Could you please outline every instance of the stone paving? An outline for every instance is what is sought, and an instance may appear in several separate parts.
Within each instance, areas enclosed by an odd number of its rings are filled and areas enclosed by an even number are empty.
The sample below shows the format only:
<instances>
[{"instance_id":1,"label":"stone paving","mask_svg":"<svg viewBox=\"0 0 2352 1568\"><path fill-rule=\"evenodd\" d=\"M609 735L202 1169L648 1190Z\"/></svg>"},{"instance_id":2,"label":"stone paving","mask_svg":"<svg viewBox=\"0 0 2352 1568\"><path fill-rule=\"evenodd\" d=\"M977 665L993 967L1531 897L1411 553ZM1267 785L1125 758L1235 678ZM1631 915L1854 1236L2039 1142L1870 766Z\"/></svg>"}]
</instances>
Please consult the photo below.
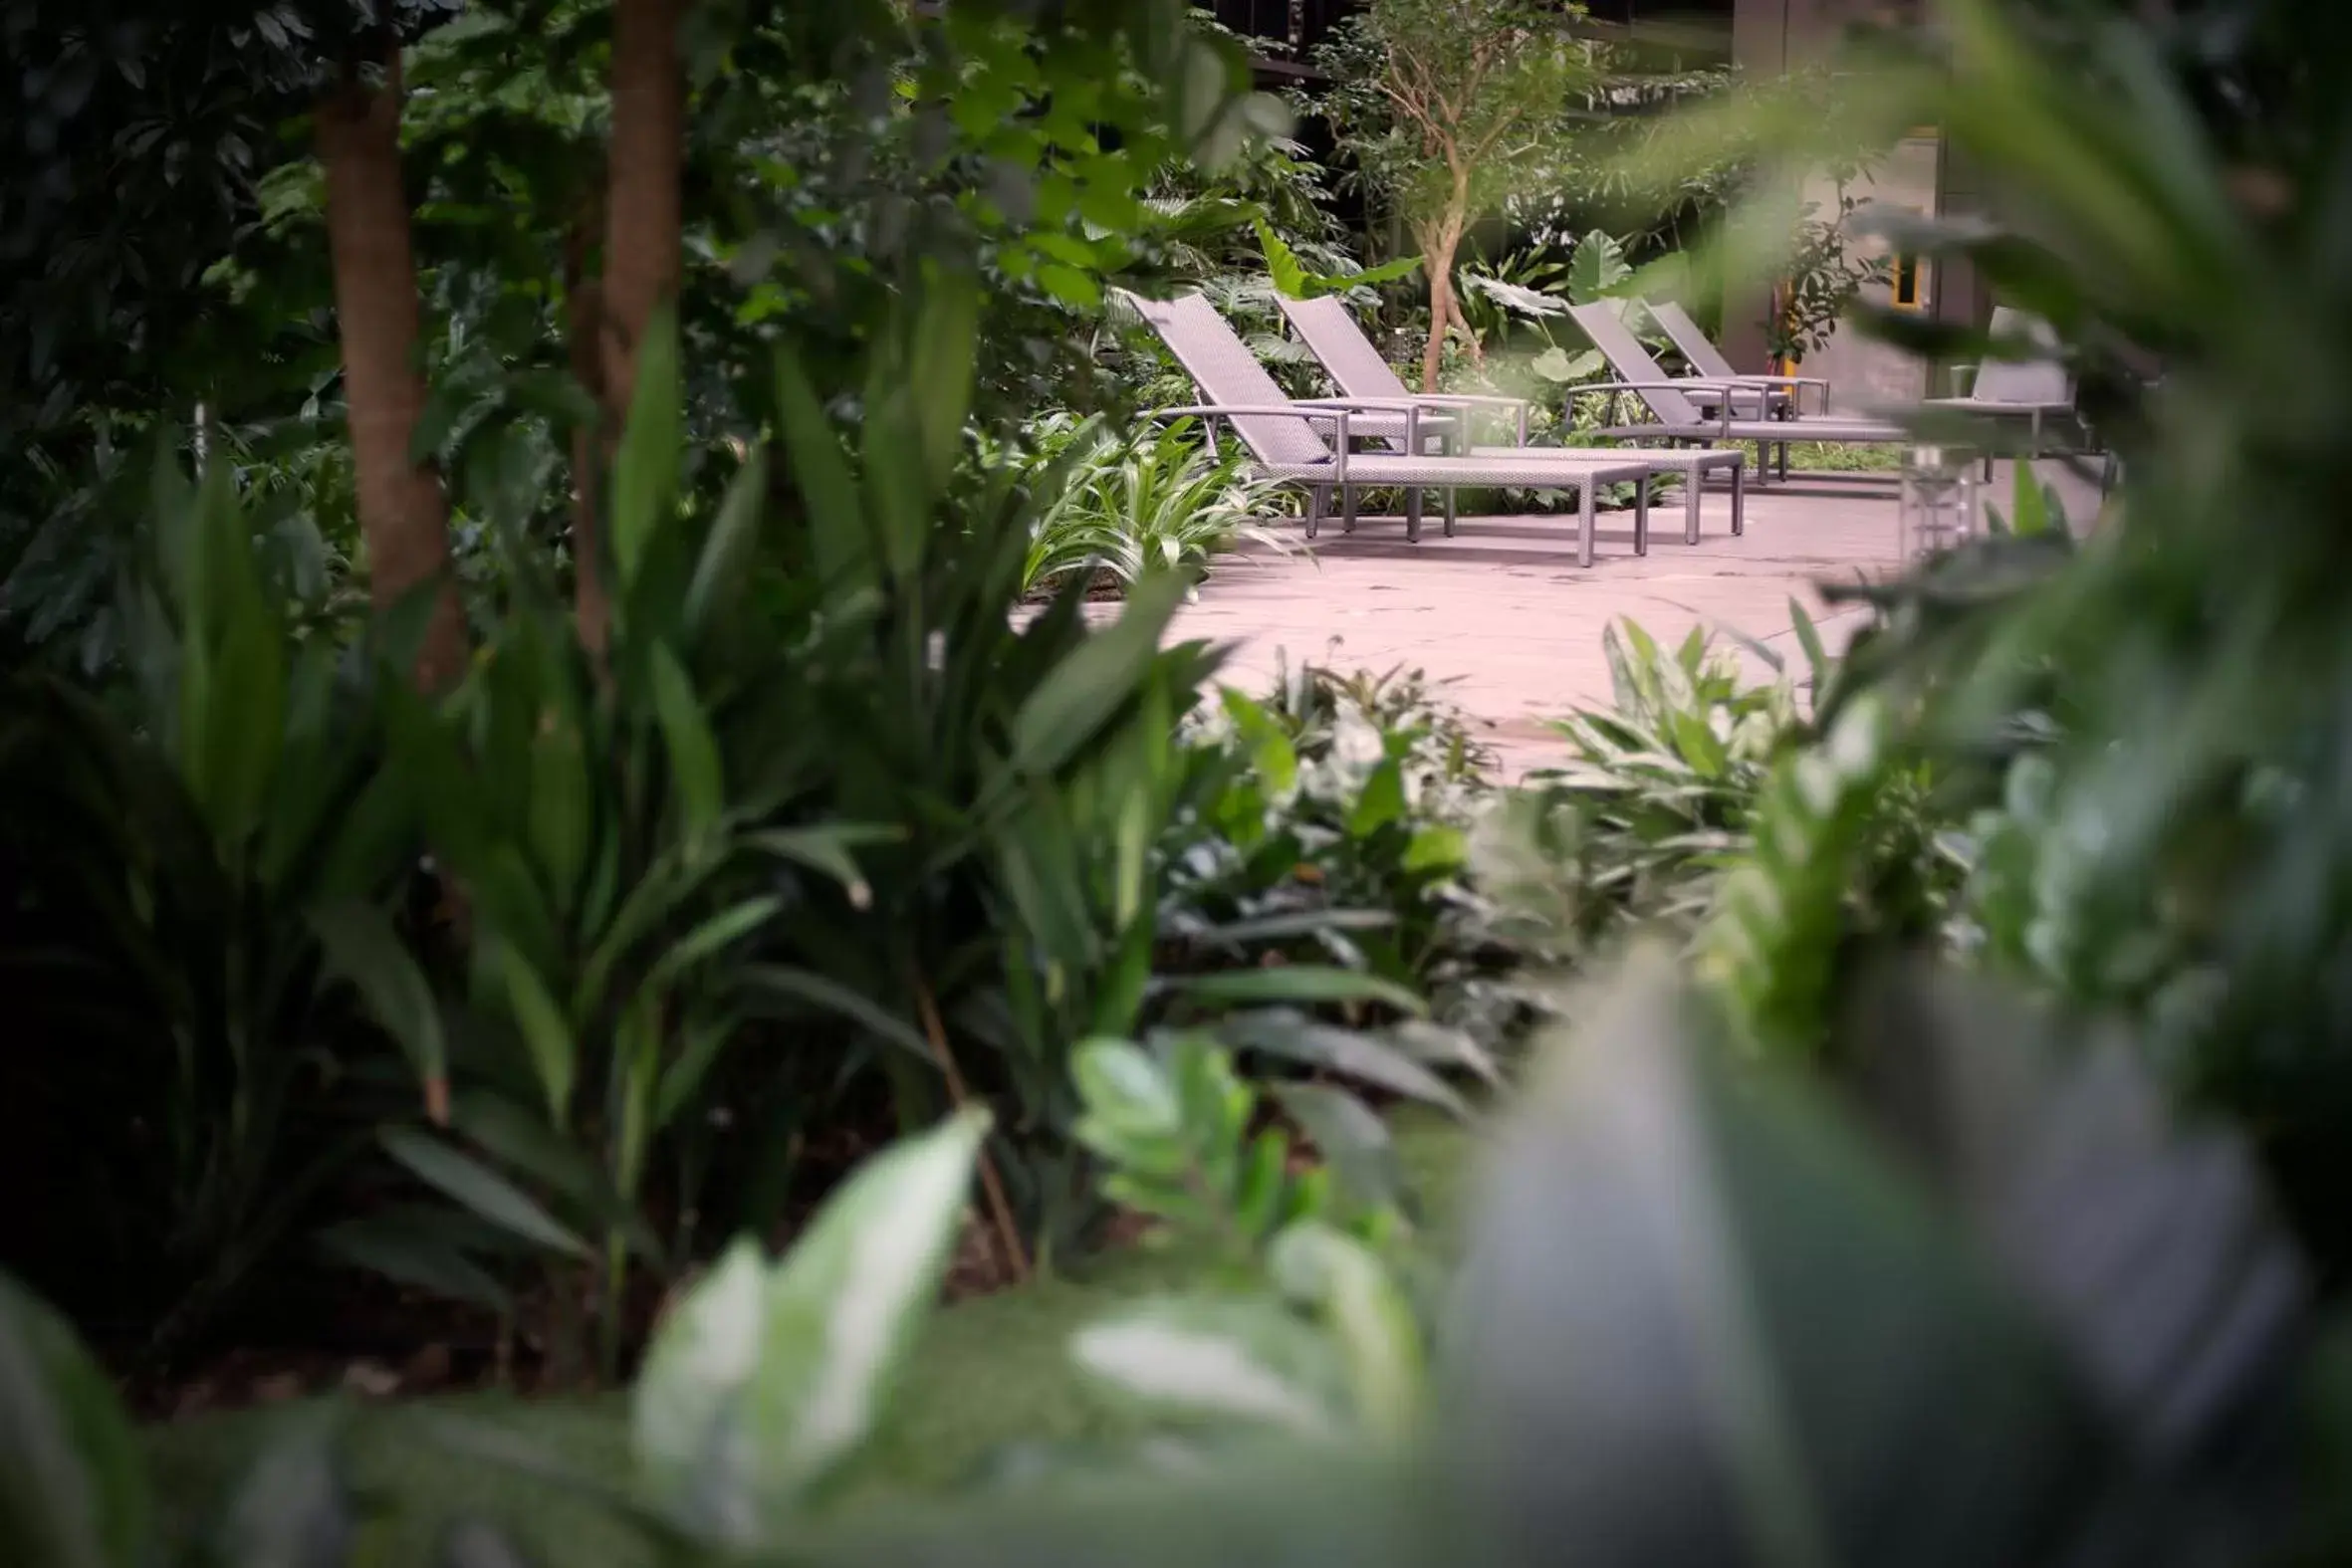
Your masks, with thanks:
<instances>
[{"instance_id":1,"label":"stone paving","mask_svg":"<svg viewBox=\"0 0 2352 1568\"><path fill-rule=\"evenodd\" d=\"M1576 566L1573 515L1464 518L1450 540L1432 519L1418 544L1406 544L1400 519L1364 519L1352 536L1329 524L1306 555L1256 554L1225 560L1177 619L1173 634L1235 643L1226 679L1248 690L1270 685L1280 656L1351 668L1419 667L1450 684L1455 701L1484 721L1511 777L1556 757L1545 723L1577 705L1607 702L1611 690L1600 635L1608 621L1627 616L1663 640L1680 640L1694 625L1728 626L1795 655L1788 600L1803 600L1834 650L1860 622L1861 611L1829 612L1813 592L1819 580L1882 574L1896 554L1896 488L1890 476L1800 476L1749 496L1745 535L1730 535L1728 493L1711 488L1705 497L1703 542L1685 546L1679 498L1653 512L1649 554L1633 556L1631 513L1602 514L1592 568Z\"/></svg>"}]
</instances>

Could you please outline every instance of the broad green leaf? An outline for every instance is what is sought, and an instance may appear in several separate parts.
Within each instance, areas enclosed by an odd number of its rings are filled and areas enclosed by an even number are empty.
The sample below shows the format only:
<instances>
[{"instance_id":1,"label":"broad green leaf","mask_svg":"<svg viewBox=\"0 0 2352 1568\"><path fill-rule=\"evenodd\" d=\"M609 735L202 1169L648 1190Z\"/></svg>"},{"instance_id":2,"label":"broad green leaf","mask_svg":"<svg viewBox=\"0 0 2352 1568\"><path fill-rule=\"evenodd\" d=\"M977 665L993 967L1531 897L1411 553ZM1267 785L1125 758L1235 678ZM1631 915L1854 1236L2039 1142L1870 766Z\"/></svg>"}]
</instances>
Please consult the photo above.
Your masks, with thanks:
<instances>
[{"instance_id":1,"label":"broad green leaf","mask_svg":"<svg viewBox=\"0 0 2352 1568\"><path fill-rule=\"evenodd\" d=\"M908 1021L867 997L834 980L807 970L777 965L746 965L736 976L741 987L755 994L763 992L842 1016L866 1028L872 1034L930 1061L935 1059L928 1041Z\"/></svg>"},{"instance_id":2,"label":"broad green leaf","mask_svg":"<svg viewBox=\"0 0 2352 1568\"><path fill-rule=\"evenodd\" d=\"M664 1508L706 1540L738 1547L775 1542L870 1437L917 1328L931 1309L968 1200L971 1177L987 1127L985 1113L966 1113L869 1161L830 1198L786 1258L772 1269L764 1265L756 1241L741 1240L666 1321L650 1346L633 1401L633 1446L642 1474Z\"/></svg>"},{"instance_id":3,"label":"broad green leaf","mask_svg":"<svg viewBox=\"0 0 2352 1568\"><path fill-rule=\"evenodd\" d=\"M1446 823L1423 824L1415 829L1400 863L1405 872L1451 871L1458 870L1467 864L1469 849L1468 834L1462 829Z\"/></svg>"},{"instance_id":4,"label":"broad green leaf","mask_svg":"<svg viewBox=\"0 0 2352 1568\"><path fill-rule=\"evenodd\" d=\"M1578 240L1570 259L1566 280L1568 295L1577 306L1589 305L1612 296L1632 275L1621 244L1606 232L1595 229Z\"/></svg>"},{"instance_id":5,"label":"broad green leaf","mask_svg":"<svg viewBox=\"0 0 2352 1568\"><path fill-rule=\"evenodd\" d=\"M383 1129L378 1138L388 1153L421 1180L487 1222L535 1245L584 1259L591 1255L588 1244L509 1180L478 1161L443 1142L408 1128Z\"/></svg>"},{"instance_id":6,"label":"broad green leaf","mask_svg":"<svg viewBox=\"0 0 2352 1568\"><path fill-rule=\"evenodd\" d=\"M1366 838L1404 815L1406 804L1401 767L1397 759L1392 757L1382 761L1367 778L1346 821L1346 831L1351 838Z\"/></svg>"},{"instance_id":7,"label":"broad green leaf","mask_svg":"<svg viewBox=\"0 0 2352 1568\"><path fill-rule=\"evenodd\" d=\"M1028 779L1051 775L1090 741L1119 708L1136 696L1159 649L1160 640L1182 599L1186 584L1177 574L1154 574L1135 584L1121 616L1108 627L1091 633L1062 659L1034 689L1015 717L1012 762L1017 772Z\"/></svg>"},{"instance_id":8,"label":"broad green leaf","mask_svg":"<svg viewBox=\"0 0 2352 1568\"><path fill-rule=\"evenodd\" d=\"M2029 538L2048 533L2052 526L2051 511L2044 491L2033 471L2031 462L2021 459L2013 464L2013 507L2009 532L2020 538Z\"/></svg>"},{"instance_id":9,"label":"broad green leaf","mask_svg":"<svg viewBox=\"0 0 2352 1568\"><path fill-rule=\"evenodd\" d=\"M857 846L895 842L906 836L902 828L859 824L833 824L823 826L765 829L745 834L741 840L745 848L803 865L838 882L853 908L864 910L871 902L871 887L850 851Z\"/></svg>"},{"instance_id":10,"label":"broad green leaf","mask_svg":"<svg viewBox=\"0 0 2352 1568\"><path fill-rule=\"evenodd\" d=\"M1263 218L1253 221L1266 260L1268 273L1279 294L1292 299L1309 299L1308 276L1293 250Z\"/></svg>"},{"instance_id":11,"label":"broad green leaf","mask_svg":"<svg viewBox=\"0 0 2352 1568\"><path fill-rule=\"evenodd\" d=\"M631 388L628 415L610 472L608 524L610 551L622 589L632 584L655 533L671 523L677 500L684 433L683 395L675 309L664 301L650 315L636 352L635 385Z\"/></svg>"},{"instance_id":12,"label":"broad green leaf","mask_svg":"<svg viewBox=\"0 0 2352 1568\"><path fill-rule=\"evenodd\" d=\"M1249 1049L1333 1073L1439 1107L1458 1117L1467 1117L1468 1108L1459 1095L1421 1061L1385 1041L1360 1032L1323 1023L1288 1009L1272 1008L1231 1017L1222 1024L1219 1035L1237 1049Z\"/></svg>"},{"instance_id":13,"label":"broad green leaf","mask_svg":"<svg viewBox=\"0 0 2352 1568\"><path fill-rule=\"evenodd\" d=\"M6 1274L0 1271L0 1561L51 1568L137 1568L149 1561L152 1507L146 1483L145 1456L111 1384L63 1318Z\"/></svg>"},{"instance_id":14,"label":"broad green leaf","mask_svg":"<svg viewBox=\"0 0 2352 1568\"><path fill-rule=\"evenodd\" d=\"M871 576L872 542L860 495L846 454L826 415L823 404L791 348L779 346L776 359L777 404L785 457L805 504L812 559L823 584L844 586Z\"/></svg>"},{"instance_id":15,"label":"broad green leaf","mask_svg":"<svg viewBox=\"0 0 2352 1568\"><path fill-rule=\"evenodd\" d=\"M1286 1112L1314 1145L1344 1196L1360 1209L1400 1208L1404 1194L1404 1171L1385 1121L1353 1093L1326 1085L1303 1083L1277 1083L1272 1090Z\"/></svg>"},{"instance_id":16,"label":"broad green leaf","mask_svg":"<svg viewBox=\"0 0 2352 1568\"><path fill-rule=\"evenodd\" d=\"M1197 1001L1235 1005L1356 1003L1377 1004L1417 1016L1427 1014L1427 1002L1411 990L1377 976L1325 966L1288 965L1176 978L1173 984L1185 995Z\"/></svg>"},{"instance_id":17,"label":"broad green leaf","mask_svg":"<svg viewBox=\"0 0 2352 1568\"><path fill-rule=\"evenodd\" d=\"M1655 951L1576 1006L1577 1031L1553 1036L1489 1161L1451 1318L1447 1444L1481 1510L1524 1540L1608 1540L1611 1562L2001 1563L2031 1561L2047 1549L2053 1497L2097 1492L2107 1471L2095 1430L2036 1323L1925 1205L1915 1179L1882 1156L1801 1079L1761 1073L1735 1058L1710 1010L1681 987L1672 957ZM1938 1433L1934 1463L1919 1463L1918 1432Z\"/></svg>"},{"instance_id":18,"label":"broad green leaf","mask_svg":"<svg viewBox=\"0 0 2352 1568\"><path fill-rule=\"evenodd\" d=\"M683 832L690 843L703 841L715 828L724 809L724 785L718 746L689 676L667 645L656 642L649 652L648 667L656 718L660 725Z\"/></svg>"},{"instance_id":19,"label":"broad green leaf","mask_svg":"<svg viewBox=\"0 0 2352 1568\"><path fill-rule=\"evenodd\" d=\"M701 635L724 610L739 598L751 574L755 549L767 502L768 456L765 446L755 446L733 478L705 541L686 594L683 623L689 636Z\"/></svg>"},{"instance_id":20,"label":"broad green leaf","mask_svg":"<svg viewBox=\"0 0 2352 1568\"><path fill-rule=\"evenodd\" d=\"M1072 1076L1088 1118L1115 1138L1172 1136L1183 1129L1183 1112L1170 1079L1158 1059L1127 1040L1104 1038L1085 1041L1072 1056Z\"/></svg>"},{"instance_id":21,"label":"broad green leaf","mask_svg":"<svg viewBox=\"0 0 2352 1568\"><path fill-rule=\"evenodd\" d=\"M440 1229L408 1223L400 1217L367 1217L343 1222L320 1233L319 1249L335 1261L376 1273L395 1283L412 1286L453 1301L473 1304L503 1316L515 1312L515 1301L505 1285Z\"/></svg>"},{"instance_id":22,"label":"broad green leaf","mask_svg":"<svg viewBox=\"0 0 2352 1568\"><path fill-rule=\"evenodd\" d=\"M311 913L311 926L320 939L330 970L355 987L371 1015L403 1051L418 1076L430 1115L436 1120L444 1119L448 1080L447 1044L440 1010L429 982L381 910L354 900L325 906Z\"/></svg>"},{"instance_id":23,"label":"broad green leaf","mask_svg":"<svg viewBox=\"0 0 2352 1568\"><path fill-rule=\"evenodd\" d=\"M503 980L508 1004L529 1056L533 1072L543 1094L550 1122L557 1129L567 1129L580 1052L574 1027L540 976L522 953L500 944L495 964Z\"/></svg>"},{"instance_id":24,"label":"broad green leaf","mask_svg":"<svg viewBox=\"0 0 2352 1568\"><path fill-rule=\"evenodd\" d=\"M1409 1441L1418 1433L1428 1394L1427 1352L1423 1332L1409 1297L1376 1254L1362 1242L1316 1222L1293 1226L1276 1237L1269 1254L1269 1270L1291 1298L1313 1307L1337 1344L1346 1368L1348 1389L1358 1421L1377 1439L1395 1444Z\"/></svg>"},{"instance_id":25,"label":"broad green leaf","mask_svg":"<svg viewBox=\"0 0 2352 1568\"><path fill-rule=\"evenodd\" d=\"M642 989L660 995L700 964L760 929L785 908L782 897L768 895L746 899L706 919L664 953L644 982Z\"/></svg>"},{"instance_id":26,"label":"broad green leaf","mask_svg":"<svg viewBox=\"0 0 2352 1568\"><path fill-rule=\"evenodd\" d=\"M1347 1431L1343 1370L1329 1343L1309 1327L1268 1302L1160 1298L1137 1304L1082 1329L1073 1337L1070 1354L1083 1372L1138 1402L1188 1415L1277 1428L1299 1436L1330 1437Z\"/></svg>"},{"instance_id":27,"label":"broad green leaf","mask_svg":"<svg viewBox=\"0 0 2352 1568\"><path fill-rule=\"evenodd\" d=\"M909 355L909 371L922 458L929 483L926 496L936 499L951 482L962 459L976 373L981 296L978 281L964 272L949 271L931 280L924 290ZM1095 306L1101 301L1099 287L1088 278Z\"/></svg>"},{"instance_id":28,"label":"broad green leaf","mask_svg":"<svg viewBox=\"0 0 2352 1568\"><path fill-rule=\"evenodd\" d=\"M560 705L547 711L530 742L530 808L528 826L532 852L562 907L569 909L580 894L597 824L587 751L578 722Z\"/></svg>"}]
</instances>

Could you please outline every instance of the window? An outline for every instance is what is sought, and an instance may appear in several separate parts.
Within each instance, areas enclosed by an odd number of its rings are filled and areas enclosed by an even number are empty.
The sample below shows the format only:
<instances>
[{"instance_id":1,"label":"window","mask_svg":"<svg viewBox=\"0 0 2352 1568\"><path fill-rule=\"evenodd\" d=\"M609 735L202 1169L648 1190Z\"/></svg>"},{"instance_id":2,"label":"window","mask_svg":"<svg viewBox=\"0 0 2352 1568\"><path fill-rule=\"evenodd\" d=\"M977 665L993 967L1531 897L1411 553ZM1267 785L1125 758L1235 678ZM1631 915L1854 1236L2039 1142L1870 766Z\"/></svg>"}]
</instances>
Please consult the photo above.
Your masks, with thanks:
<instances>
[{"instance_id":1,"label":"window","mask_svg":"<svg viewBox=\"0 0 2352 1568\"><path fill-rule=\"evenodd\" d=\"M1924 307L1925 272L1918 257L1909 255L1897 256L1893 269L1891 284L1891 304L1898 309L1919 310Z\"/></svg>"}]
</instances>

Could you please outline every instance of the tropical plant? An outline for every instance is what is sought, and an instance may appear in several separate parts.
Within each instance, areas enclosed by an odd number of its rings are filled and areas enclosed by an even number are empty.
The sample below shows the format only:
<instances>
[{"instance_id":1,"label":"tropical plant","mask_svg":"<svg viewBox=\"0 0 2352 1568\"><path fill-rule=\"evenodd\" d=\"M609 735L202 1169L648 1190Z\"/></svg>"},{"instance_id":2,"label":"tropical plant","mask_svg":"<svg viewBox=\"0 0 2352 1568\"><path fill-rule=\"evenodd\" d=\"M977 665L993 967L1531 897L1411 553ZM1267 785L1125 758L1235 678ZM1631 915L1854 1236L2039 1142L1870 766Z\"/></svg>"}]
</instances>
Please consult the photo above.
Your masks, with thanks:
<instances>
[{"instance_id":1,"label":"tropical plant","mask_svg":"<svg viewBox=\"0 0 2352 1568\"><path fill-rule=\"evenodd\" d=\"M1201 439L1194 420L1182 420L1136 435L1126 443L1094 442L1066 476L1061 493L1042 509L1025 570L1024 586L1032 591L1052 586L1068 573L1129 586L1148 572L1186 572L1244 544L1287 555L1287 542L1265 523L1277 510L1278 485L1252 476L1246 453L1222 455Z\"/></svg>"},{"instance_id":2,"label":"tropical plant","mask_svg":"<svg viewBox=\"0 0 2352 1568\"><path fill-rule=\"evenodd\" d=\"M18 1157L55 1171L72 1196L19 1260L134 1361L175 1352L297 1234L364 1137L362 1106L386 1107L376 1051L337 996L309 917L325 899L386 897L401 885L413 858L397 790L379 772L384 739L371 694L380 647L345 650L302 627L297 562L261 538L217 457L193 487L166 458L150 480L159 515L152 551L128 561L119 612L137 682L101 701L50 675L12 674L0 698L0 853L12 891L0 946L24 1050L8 1052L8 1141Z\"/></svg>"},{"instance_id":3,"label":"tropical plant","mask_svg":"<svg viewBox=\"0 0 2352 1568\"><path fill-rule=\"evenodd\" d=\"M1494 207L1514 188L1547 135L1556 133L1568 100L1593 80L1587 58L1566 27L1580 8L1520 0L1376 0L1337 26L1315 57L1332 84L1315 102L1369 189L1410 230L1427 272L1431 321L1423 354L1423 391L1435 392L1446 336L1464 323L1455 295L1455 262L1471 223Z\"/></svg>"}]
</instances>

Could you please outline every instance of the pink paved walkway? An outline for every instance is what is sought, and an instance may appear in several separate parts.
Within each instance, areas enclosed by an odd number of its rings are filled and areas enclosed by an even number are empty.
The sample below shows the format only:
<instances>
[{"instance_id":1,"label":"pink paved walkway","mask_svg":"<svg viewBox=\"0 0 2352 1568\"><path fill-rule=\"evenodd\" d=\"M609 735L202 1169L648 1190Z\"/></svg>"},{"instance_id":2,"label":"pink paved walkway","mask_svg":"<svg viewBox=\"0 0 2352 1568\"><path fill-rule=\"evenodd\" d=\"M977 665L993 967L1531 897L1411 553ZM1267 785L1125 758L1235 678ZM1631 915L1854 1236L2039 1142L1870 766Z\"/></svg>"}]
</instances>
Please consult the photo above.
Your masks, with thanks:
<instances>
[{"instance_id":1,"label":"pink paved walkway","mask_svg":"<svg viewBox=\"0 0 2352 1568\"><path fill-rule=\"evenodd\" d=\"M1795 655L1787 603L1796 594L1817 617L1833 650L1859 622L1858 610L1831 618L1812 591L1817 580L1885 571L1895 555L1895 491L1890 478L1804 479L1750 496L1745 536L1730 537L1728 496L1709 490L1701 545L1683 545L1679 500L1654 512L1650 553L1633 557L1630 514L1602 514L1593 567L1576 566L1572 515L1464 519L1450 541L1432 519L1418 545L1405 544L1401 519L1367 519L1348 537L1329 524L1308 556L1258 555L1225 560L1176 622L1175 633L1236 643L1226 680L1249 690L1270 685L1280 649L1292 660L1382 670L1402 664L1450 681L1456 702L1486 722L1512 776L1554 756L1544 723L1575 705L1606 702L1610 688L1600 637L1610 619L1629 616L1663 640L1679 640L1695 625L1727 625Z\"/></svg>"}]
</instances>

